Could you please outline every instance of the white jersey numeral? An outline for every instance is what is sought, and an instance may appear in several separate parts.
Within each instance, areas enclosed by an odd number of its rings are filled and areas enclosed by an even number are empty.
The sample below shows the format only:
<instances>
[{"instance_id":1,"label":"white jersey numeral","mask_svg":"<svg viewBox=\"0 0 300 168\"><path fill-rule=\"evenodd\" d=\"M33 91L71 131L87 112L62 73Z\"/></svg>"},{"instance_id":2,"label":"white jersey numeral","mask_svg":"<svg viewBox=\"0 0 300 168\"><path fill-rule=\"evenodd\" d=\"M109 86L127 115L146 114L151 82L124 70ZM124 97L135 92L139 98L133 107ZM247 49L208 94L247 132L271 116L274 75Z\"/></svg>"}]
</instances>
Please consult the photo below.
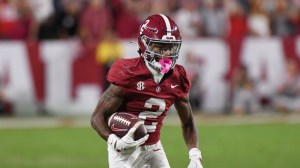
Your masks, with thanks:
<instances>
[{"instance_id":1,"label":"white jersey numeral","mask_svg":"<svg viewBox=\"0 0 300 168\"><path fill-rule=\"evenodd\" d=\"M144 122L146 119L147 118L156 118L160 116L165 110L166 106L165 100L164 99L150 98L145 103L144 107L147 108L151 109L153 106L157 106L160 108L156 111L146 111L142 112L139 114L139 118ZM145 125L147 132L155 132L155 131L157 127L158 122L152 122L150 126L149 124Z\"/></svg>"}]
</instances>

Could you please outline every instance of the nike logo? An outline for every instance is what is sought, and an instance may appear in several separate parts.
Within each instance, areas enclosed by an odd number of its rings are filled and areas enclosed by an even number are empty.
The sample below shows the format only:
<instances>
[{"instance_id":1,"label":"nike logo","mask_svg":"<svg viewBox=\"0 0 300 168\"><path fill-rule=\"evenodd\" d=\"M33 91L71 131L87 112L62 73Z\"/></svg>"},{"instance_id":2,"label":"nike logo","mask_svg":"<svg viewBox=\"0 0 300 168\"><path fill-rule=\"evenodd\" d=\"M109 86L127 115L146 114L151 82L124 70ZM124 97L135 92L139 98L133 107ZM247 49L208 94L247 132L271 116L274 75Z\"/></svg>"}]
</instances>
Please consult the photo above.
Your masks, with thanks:
<instances>
[{"instance_id":1,"label":"nike logo","mask_svg":"<svg viewBox=\"0 0 300 168\"><path fill-rule=\"evenodd\" d=\"M115 124L114 123L111 127L111 130L114 131L127 131L129 129L125 129L115 128Z\"/></svg>"},{"instance_id":2,"label":"nike logo","mask_svg":"<svg viewBox=\"0 0 300 168\"><path fill-rule=\"evenodd\" d=\"M180 85L172 85L171 83L171 87L172 89Z\"/></svg>"}]
</instances>

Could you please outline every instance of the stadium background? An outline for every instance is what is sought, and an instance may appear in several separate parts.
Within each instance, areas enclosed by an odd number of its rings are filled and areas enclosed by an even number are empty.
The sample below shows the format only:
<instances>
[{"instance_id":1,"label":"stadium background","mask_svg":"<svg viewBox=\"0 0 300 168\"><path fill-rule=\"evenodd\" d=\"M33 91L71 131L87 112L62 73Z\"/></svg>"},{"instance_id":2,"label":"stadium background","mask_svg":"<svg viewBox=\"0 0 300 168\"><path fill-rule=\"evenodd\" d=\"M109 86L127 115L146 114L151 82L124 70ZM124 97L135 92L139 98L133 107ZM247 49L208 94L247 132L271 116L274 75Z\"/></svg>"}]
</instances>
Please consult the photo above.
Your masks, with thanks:
<instances>
[{"instance_id":1,"label":"stadium background","mask_svg":"<svg viewBox=\"0 0 300 168\"><path fill-rule=\"evenodd\" d=\"M109 1L95 0L0 0L0 98L1 102L0 135L0 162L3 167L107 167L106 145L89 126L89 118L101 93L105 87L104 76L107 65L120 57L137 57L137 46L130 41L137 42L138 26L145 17L152 13L164 13L170 15L178 24L184 40L178 63L186 67L191 78L196 74L200 76L195 85L194 96L201 101L201 106L194 107L196 121L199 126L200 142L205 158L204 167L300 167L297 158L300 154L299 119L299 112L279 113L271 103L278 87L284 79L286 61L293 58L299 65L300 55L300 42L299 38L300 22L299 16L300 2L296 0L181 0L115 0ZM251 78L255 79L260 108L254 113L246 115L231 115L231 83L236 72L243 63L248 67ZM171 111L167 118L162 137L172 167L185 167L189 161L183 140L177 140L181 136L180 125L175 112ZM112 56L110 51L114 52L115 59L109 60ZM259 21L253 21L258 15ZM100 52L109 50L104 54Z\"/></svg>"}]
</instances>

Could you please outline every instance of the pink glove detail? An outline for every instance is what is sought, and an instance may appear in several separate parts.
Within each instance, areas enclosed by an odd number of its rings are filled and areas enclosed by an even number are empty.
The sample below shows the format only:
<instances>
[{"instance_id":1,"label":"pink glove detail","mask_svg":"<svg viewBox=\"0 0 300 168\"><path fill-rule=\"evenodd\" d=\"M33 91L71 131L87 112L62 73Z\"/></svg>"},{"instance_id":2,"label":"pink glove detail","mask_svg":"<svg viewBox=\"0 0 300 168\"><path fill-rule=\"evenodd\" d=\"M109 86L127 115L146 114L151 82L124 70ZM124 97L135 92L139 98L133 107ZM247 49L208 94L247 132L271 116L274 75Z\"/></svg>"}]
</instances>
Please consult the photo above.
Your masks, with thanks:
<instances>
[{"instance_id":1,"label":"pink glove detail","mask_svg":"<svg viewBox=\"0 0 300 168\"><path fill-rule=\"evenodd\" d=\"M167 73L170 69L172 64L172 59L167 58L163 58L159 60L159 63L162 65L161 70L163 73Z\"/></svg>"}]
</instances>

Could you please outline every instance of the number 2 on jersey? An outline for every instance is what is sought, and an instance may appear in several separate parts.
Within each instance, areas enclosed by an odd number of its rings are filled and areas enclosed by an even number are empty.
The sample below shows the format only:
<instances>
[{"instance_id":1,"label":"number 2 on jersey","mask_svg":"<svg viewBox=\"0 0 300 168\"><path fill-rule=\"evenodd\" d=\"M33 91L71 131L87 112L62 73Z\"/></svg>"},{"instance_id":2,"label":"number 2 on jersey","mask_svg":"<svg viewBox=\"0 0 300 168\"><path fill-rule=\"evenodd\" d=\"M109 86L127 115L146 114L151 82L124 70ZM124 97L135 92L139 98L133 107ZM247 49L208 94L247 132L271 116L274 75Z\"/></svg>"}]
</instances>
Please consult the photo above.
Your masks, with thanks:
<instances>
[{"instance_id":1,"label":"number 2 on jersey","mask_svg":"<svg viewBox=\"0 0 300 168\"><path fill-rule=\"evenodd\" d=\"M144 107L147 108L151 109L153 106L157 106L160 108L156 111L146 111L142 112L139 114L139 118L143 121L145 121L147 117L148 118L156 118L160 116L165 110L166 106L165 100L163 99L153 98L149 98L145 103ZM152 122L151 125L147 124L147 126L145 123L145 126L147 130L147 132L155 132L155 131L157 127L158 122Z\"/></svg>"}]
</instances>

